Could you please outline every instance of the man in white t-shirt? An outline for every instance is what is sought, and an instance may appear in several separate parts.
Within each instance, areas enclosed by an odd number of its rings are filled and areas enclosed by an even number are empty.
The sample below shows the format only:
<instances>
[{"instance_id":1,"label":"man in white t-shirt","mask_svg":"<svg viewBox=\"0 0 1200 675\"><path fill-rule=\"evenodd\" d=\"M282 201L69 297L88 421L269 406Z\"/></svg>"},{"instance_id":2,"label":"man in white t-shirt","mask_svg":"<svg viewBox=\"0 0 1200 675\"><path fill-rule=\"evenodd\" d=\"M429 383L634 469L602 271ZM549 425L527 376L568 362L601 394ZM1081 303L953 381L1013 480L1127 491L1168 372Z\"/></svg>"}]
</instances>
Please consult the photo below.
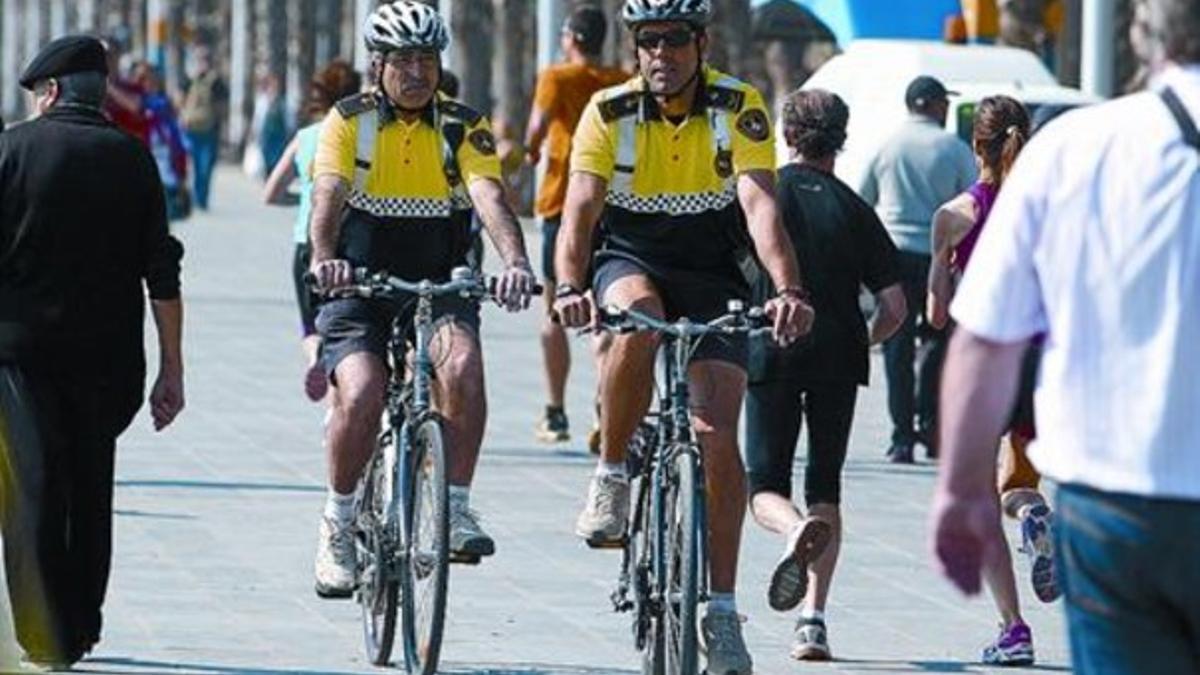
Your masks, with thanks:
<instances>
[{"instance_id":1,"label":"man in white t-shirt","mask_svg":"<svg viewBox=\"0 0 1200 675\"><path fill-rule=\"evenodd\" d=\"M935 554L944 574L966 593L978 592L983 564L1003 543L995 487L995 447L1015 395L1020 359L1031 335L1048 332L1035 401L1039 436L1030 456L1041 473L1058 482L1057 562L1065 595L1074 666L1078 673L1200 672L1200 376L1200 130L1200 0L1139 0L1134 39L1155 74L1149 91L1062 116L1029 143L1002 191L950 311L959 325L944 367L941 440L944 459L932 519Z\"/></svg>"}]
</instances>

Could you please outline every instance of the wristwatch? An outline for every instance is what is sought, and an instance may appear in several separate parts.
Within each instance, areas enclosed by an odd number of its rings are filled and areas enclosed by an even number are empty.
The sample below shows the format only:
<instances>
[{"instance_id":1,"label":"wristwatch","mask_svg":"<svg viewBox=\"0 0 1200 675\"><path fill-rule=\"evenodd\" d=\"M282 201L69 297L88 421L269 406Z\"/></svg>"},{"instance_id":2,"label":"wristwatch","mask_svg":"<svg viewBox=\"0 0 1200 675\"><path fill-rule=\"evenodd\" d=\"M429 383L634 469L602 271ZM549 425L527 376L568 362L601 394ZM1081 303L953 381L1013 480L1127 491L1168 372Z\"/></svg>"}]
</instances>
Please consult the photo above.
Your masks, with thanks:
<instances>
[{"instance_id":1,"label":"wristwatch","mask_svg":"<svg viewBox=\"0 0 1200 675\"><path fill-rule=\"evenodd\" d=\"M810 298L810 294L803 287L797 286L789 286L778 289L777 296L781 296L788 295L803 302L809 302Z\"/></svg>"},{"instance_id":2,"label":"wristwatch","mask_svg":"<svg viewBox=\"0 0 1200 675\"><path fill-rule=\"evenodd\" d=\"M556 285L555 290L555 299L560 299L576 295L582 295L583 291L569 283L564 282Z\"/></svg>"}]
</instances>

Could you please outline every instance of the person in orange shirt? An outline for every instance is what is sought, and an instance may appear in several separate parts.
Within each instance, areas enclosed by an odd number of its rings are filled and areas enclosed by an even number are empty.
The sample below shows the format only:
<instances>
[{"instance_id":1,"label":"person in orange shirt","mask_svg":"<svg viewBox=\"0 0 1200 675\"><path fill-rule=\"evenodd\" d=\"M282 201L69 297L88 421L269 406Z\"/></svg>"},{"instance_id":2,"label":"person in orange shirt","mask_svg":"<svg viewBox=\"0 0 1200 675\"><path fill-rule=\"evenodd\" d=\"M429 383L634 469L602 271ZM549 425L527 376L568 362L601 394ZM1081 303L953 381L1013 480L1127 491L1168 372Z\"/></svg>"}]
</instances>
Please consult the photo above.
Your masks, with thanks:
<instances>
[{"instance_id":1,"label":"person in orange shirt","mask_svg":"<svg viewBox=\"0 0 1200 675\"><path fill-rule=\"evenodd\" d=\"M540 163L544 147L547 162L536 203L536 212L542 222L543 243L542 262L547 312L540 335L548 386L548 401L545 413L536 430L537 439L549 443L569 441L569 426L564 407L564 390L570 366L570 354L566 335L562 327L550 319L555 292L554 251L567 188L568 168L573 133L585 107L596 91L625 82L630 76L622 70L600 66L600 58L607 31L607 20L603 11L595 7L584 6L575 9L564 23L561 36L561 48L565 58L563 63L548 68L539 74L525 142L531 164ZM597 435L593 445L593 452L599 451Z\"/></svg>"}]
</instances>

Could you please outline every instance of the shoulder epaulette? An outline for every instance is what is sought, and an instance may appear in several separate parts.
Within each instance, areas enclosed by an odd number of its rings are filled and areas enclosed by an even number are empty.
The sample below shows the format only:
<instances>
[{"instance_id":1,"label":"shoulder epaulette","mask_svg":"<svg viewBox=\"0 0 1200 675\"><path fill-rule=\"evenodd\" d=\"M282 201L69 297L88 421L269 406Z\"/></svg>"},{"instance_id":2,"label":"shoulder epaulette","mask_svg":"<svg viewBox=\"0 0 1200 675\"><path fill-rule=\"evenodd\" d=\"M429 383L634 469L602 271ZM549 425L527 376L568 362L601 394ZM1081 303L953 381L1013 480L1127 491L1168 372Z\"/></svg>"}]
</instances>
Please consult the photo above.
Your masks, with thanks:
<instances>
[{"instance_id":1,"label":"shoulder epaulette","mask_svg":"<svg viewBox=\"0 0 1200 675\"><path fill-rule=\"evenodd\" d=\"M372 92L368 92L350 96L341 100L336 103L336 108L342 117L348 119L377 108L379 104L378 98Z\"/></svg>"},{"instance_id":2,"label":"shoulder epaulette","mask_svg":"<svg viewBox=\"0 0 1200 675\"><path fill-rule=\"evenodd\" d=\"M597 103L603 122L609 122L636 114L638 112L642 94L638 91L631 91Z\"/></svg>"},{"instance_id":3,"label":"shoulder epaulette","mask_svg":"<svg viewBox=\"0 0 1200 675\"><path fill-rule=\"evenodd\" d=\"M713 85L706 86L707 106L720 109L733 113L740 112L745 102L746 97L745 92L735 89Z\"/></svg>"},{"instance_id":4,"label":"shoulder epaulette","mask_svg":"<svg viewBox=\"0 0 1200 675\"><path fill-rule=\"evenodd\" d=\"M483 118L482 114L467 106L455 101L447 100L442 100L438 102L438 111L442 114L466 123L470 127L476 126Z\"/></svg>"}]
</instances>

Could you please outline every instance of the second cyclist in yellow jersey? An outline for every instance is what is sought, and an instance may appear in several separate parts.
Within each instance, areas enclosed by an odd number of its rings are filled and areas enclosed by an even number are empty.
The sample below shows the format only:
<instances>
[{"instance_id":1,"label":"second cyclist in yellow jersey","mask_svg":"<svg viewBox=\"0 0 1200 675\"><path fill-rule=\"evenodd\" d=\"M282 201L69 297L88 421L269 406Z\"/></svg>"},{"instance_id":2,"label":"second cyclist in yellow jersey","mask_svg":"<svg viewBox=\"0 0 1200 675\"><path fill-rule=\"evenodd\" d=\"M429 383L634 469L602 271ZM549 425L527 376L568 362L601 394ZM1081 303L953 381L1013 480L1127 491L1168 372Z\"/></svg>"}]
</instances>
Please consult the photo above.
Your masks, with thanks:
<instances>
[{"instance_id":1,"label":"second cyclist in yellow jersey","mask_svg":"<svg viewBox=\"0 0 1200 675\"><path fill-rule=\"evenodd\" d=\"M794 251L778 217L774 197L774 156L769 119L760 96L752 87L704 65L710 0L626 0L622 16L634 39L639 75L628 83L598 93L589 104L574 137L570 179L556 259L556 310L568 327L588 324L593 312L584 289L590 284L599 303L675 319L710 320L724 314L729 300L746 299L750 292L740 261L748 258L751 245L780 294L764 306L775 322L775 336L786 343L807 331L813 313L804 301ZM741 530L747 499L737 440L738 419L745 387L746 340L729 336L700 342L690 365L694 428L702 450L708 506L710 597L701 627L707 656L706 672L748 675L753 667L742 636L734 595ZM627 531L630 491L624 463L626 446L650 405L656 340L647 334L615 335L601 377L601 456L575 531L595 546L622 540ZM600 231L591 279L592 233L598 223ZM797 561L783 561L790 571Z\"/></svg>"}]
</instances>

